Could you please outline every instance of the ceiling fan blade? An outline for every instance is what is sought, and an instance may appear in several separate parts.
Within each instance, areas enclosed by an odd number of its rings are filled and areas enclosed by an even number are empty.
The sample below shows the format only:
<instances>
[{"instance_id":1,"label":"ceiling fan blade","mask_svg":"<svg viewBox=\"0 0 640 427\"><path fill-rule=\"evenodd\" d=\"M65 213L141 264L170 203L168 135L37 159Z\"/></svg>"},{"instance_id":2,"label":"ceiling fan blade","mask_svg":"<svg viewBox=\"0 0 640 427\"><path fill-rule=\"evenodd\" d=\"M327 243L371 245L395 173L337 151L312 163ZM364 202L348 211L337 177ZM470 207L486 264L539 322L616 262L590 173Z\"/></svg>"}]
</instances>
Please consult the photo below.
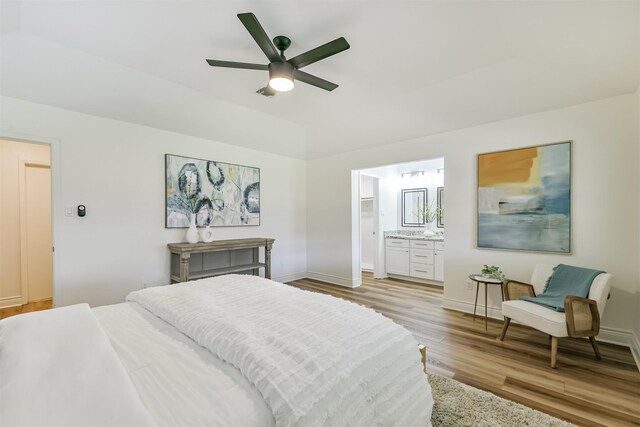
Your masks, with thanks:
<instances>
[{"instance_id":1,"label":"ceiling fan blade","mask_svg":"<svg viewBox=\"0 0 640 427\"><path fill-rule=\"evenodd\" d=\"M337 39L316 48L308 51L288 60L288 62L296 68L299 69L326 58L341 52L350 48L350 46L344 37L341 37Z\"/></svg>"},{"instance_id":2,"label":"ceiling fan blade","mask_svg":"<svg viewBox=\"0 0 640 427\"><path fill-rule=\"evenodd\" d=\"M328 81L312 75L299 70L294 70L294 78L300 81L323 89L329 91L336 89L338 85Z\"/></svg>"},{"instance_id":3,"label":"ceiling fan blade","mask_svg":"<svg viewBox=\"0 0 640 427\"><path fill-rule=\"evenodd\" d=\"M207 59L207 63L211 66L218 67L237 68L241 69L264 70L269 70L267 65L247 63L227 61L221 61L217 60Z\"/></svg>"},{"instance_id":4,"label":"ceiling fan blade","mask_svg":"<svg viewBox=\"0 0 640 427\"><path fill-rule=\"evenodd\" d=\"M270 97L275 95L277 91L269 86L269 85L266 86L257 90L256 93L258 93L264 96Z\"/></svg>"},{"instance_id":5,"label":"ceiling fan blade","mask_svg":"<svg viewBox=\"0 0 640 427\"><path fill-rule=\"evenodd\" d=\"M283 60L263 28L253 13L239 13L238 17L269 60L271 62L283 62Z\"/></svg>"}]
</instances>

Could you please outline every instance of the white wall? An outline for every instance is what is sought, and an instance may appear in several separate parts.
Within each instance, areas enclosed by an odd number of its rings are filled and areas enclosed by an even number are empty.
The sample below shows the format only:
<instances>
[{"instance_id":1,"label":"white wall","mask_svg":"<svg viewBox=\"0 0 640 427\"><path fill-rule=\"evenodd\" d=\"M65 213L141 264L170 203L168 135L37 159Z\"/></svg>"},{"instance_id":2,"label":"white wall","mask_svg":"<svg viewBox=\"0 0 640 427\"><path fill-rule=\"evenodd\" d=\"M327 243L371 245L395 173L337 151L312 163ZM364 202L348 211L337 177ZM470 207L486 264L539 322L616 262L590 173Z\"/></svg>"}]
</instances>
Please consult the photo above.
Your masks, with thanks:
<instances>
[{"instance_id":1,"label":"white wall","mask_svg":"<svg viewBox=\"0 0 640 427\"><path fill-rule=\"evenodd\" d=\"M304 277L306 270L306 229L305 162L281 156L123 122L78 113L10 98L1 97L0 136L53 143L52 164L54 210L54 302L57 306L86 301L93 305L121 302L130 291L140 289L143 283L154 285L169 283L169 255L165 244L184 240L185 229L164 229L164 154L169 153L253 166L261 168L261 225L257 227L238 227L214 228L215 239L250 237L272 237L276 239L272 255L272 277L277 280ZM64 217L64 206L87 205L87 217ZM227 126L239 128L250 125L250 117L239 117Z\"/></svg>"},{"instance_id":2,"label":"white wall","mask_svg":"<svg viewBox=\"0 0 640 427\"><path fill-rule=\"evenodd\" d=\"M351 170L367 168L419 159L444 157L446 166L445 185L447 193L445 205L447 227L445 265L445 302L463 308L473 307L473 291L466 289L467 274L475 272L484 264L500 265L508 277L528 281L535 262L564 263L603 269L616 275L609 304L603 319L604 327L633 330L639 278L638 261L638 129L637 96L630 94L562 109L512 119L310 161L307 165L307 193L316 195L308 200L308 269L345 280L353 277L351 222ZM573 139L573 256L562 255L484 250L475 249L476 154L480 153L535 145ZM491 295L490 305L498 307L499 295L497 289Z\"/></svg>"}]
</instances>

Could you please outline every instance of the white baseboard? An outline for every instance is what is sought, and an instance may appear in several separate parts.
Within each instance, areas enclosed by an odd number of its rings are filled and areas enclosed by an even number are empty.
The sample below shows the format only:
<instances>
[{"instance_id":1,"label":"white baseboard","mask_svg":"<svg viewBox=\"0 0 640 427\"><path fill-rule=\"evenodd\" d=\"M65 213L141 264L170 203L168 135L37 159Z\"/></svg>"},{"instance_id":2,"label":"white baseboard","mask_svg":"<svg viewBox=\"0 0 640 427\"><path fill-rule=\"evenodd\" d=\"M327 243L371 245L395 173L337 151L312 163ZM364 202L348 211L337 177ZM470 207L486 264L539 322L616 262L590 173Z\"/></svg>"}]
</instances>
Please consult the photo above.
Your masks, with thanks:
<instances>
[{"instance_id":1,"label":"white baseboard","mask_svg":"<svg viewBox=\"0 0 640 427\"><path fill-rule=\"evenodd\" d=\"M640 341L637 336L633 331L622 330L614 328L605 327L601 327L599 335L597 336L597 340L600 341L629 347L639 371L640 371Z\"/></svg>"},{"instance_id":2,"label":"white baseboard","mask_svg":"<svg viewBox=\"0 0 640 427\"><path fill-rule=\"evenodd\" d=\"M0 308L7 308L12 307L19 306L23 305L22 301L22 297L23 296L19 295L18 296L6 297L0 298Z\"/></svg>"},{"instance_id":3,"label":"white baseboard","mask_svg":"<svg viewBox=\"0 0 640 427\"><path fill-rule=\"evenodd\" d=\"M303 279L307 277L307 273L305 272L295 272L297 273L293 273L277 276L278 277L273 277L272 280L277 282L284 283L293 281Z\"/></svg>"},{"instance_id":4,"label":"white baseboard","mask_svg":"<svg viewBox=\"0 0 640 427\"><path fill-rule=\"evenodd\" d=\"M634 333L632 333L633 343L631 347L631 351L637 366L640 372L640 340L638 336Z\"/></svg>"},{"instance_id":5,"label":"white baseboard","mask_svg":"<svg viewBox=\"0 0 640 427\"><path fill-rule=\"evenodd\" d=\"M306 277L317 280L346 287L353 288L357 287L361 285L361 278L355 279L350 279L332 275L321 273L308 271Z\"/></svg>"},{"instance_id":6,"label":"white baseboard","mask_svg":"<svg viewBox=\"0 0 640 427\"><path fill-rule=\"evenodd\" d=\"M634 332L604 326L600 328L600 332L596 339L599 341L629 347L640 372L640 341ZM443 308L454 310L467 313L473 313L474 304L470 302L443 298ZM502 320L501 308L489 306L488 317L495 319ZM484 304L478 304L476 315L484 316Z\"/></svg>"},{"instance_id":7,"label":"white baseboard","mask_svg":"<svg viewBox=\"0 0 640 427\"><path fill-rule=\"evenodd\" d=\"M463 301L446 298L443 298L443 302L442 304L443 308L450 309L457 311L468 313L473 313L474 309L474 304L466 301ZM495 319L502 320L501 308L489 306L488 313L488 317ZM477 306L476 315L484 316L484 310L485 312L484 304L479 302Z\"/></svg>"}]
</instances>

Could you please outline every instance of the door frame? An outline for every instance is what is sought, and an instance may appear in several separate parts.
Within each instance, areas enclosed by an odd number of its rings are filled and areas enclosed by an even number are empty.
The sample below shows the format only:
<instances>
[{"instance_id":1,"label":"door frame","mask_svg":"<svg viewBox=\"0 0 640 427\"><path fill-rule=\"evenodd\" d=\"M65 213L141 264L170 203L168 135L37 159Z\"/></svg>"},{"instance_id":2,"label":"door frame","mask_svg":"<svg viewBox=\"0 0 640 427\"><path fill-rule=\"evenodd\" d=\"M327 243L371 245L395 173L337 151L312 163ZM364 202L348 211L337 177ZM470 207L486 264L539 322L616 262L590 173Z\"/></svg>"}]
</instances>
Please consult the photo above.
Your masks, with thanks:
<instances>
[{"instance_id":1,"label":"door frame","mask_svg":"<svg viewBox=\"0 0 640 427\"><path fill-rule=\"evenodd\" d=\"M60 217L63 211L61 196L61 140L55 138L43 136L36 136L19 132L11 131L0 128L0 139L4 139L33 144L49 145L50 149L51 192L51 197L52 245L53 277L52 281L53 291L52 306L56 308L56 301L61 301L62 291L57 285L56 274L60 269L55 252L59 227Z\"/></svg>"},{"instance_id":2,"label":"door frame","mask_svg":"<svg viewBox=\"0 0 640 427\"><path fill-rule=\"evenodd\" d=\"M362 236L361 205L362 183L362 177L365 176L372 178L373 200L373 226L374 236L373 265L373 278L383 278L387 276L384 267L384 256L381 250L381 243L385 240L381 238L382 232L380 229L379 206L379 178L378 176L360 171L357 171L358 189L356 196L358 209L357 213L358 231L357 243L356 247L358 248L357 255L357 268L358 276L361 281L362 275Z\"/></svg>"},{"instance_id":3,"label":"door frame","mask_svg":"<svg viewBox=\"0 0 640 427\"><path fill-rule=\"evenodd\" d=\"M20 268L21 274L21 288L22 296L21 300L23 305L29 303L28 256L27 231L27 225L25 219L27 214L26 197L27 186L26 179L26 171L28 167L32 167L45 169L49 169L51 176L51 160L48 164L40 161L19 158L19 187L20 221L20 240L21 262ZM53 279L52 281L52 300L53 298ZM53 259L53 250L51 255ZM51 211L53 215L53 207ZM51 151L50 156L51 159Z\"/></svg>"}]
</instances>

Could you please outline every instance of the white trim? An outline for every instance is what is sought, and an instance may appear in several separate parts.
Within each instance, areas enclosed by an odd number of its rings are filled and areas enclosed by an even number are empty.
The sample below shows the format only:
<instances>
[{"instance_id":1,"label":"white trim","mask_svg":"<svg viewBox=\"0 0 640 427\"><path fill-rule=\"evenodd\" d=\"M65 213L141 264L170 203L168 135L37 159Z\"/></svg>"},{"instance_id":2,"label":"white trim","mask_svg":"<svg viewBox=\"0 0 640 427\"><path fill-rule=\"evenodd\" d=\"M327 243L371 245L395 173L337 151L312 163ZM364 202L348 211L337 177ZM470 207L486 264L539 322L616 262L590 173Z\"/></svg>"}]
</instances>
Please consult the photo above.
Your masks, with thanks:
<instances>
[{"instance_id":1,"label":"white trim","mask_svg":"<svg viewBox=\"0 0 640 427\"><path fill-rule=\"evenodd\" d=\"M285 274L272 278L272 280L277 282L284 283L293 281L303 279L307 277L307 273L305 272L297 272L295 273Z\"/></svg>"},{"instance_id":2,"label":"white trim","mask_svg":"<svg viewBox=\"0 0 640 427\"><path fill-rule=\"evenodd\" d=\"M361 285L361 278L355 279L350 279L332 275L322 273L314 272L307 272L306 277L312 279L321 281L346 287L351 288L355 288Z\"/></svg>"},{"instance_id":3,"label":"white trim","mask_svg":"<svg viewBox=\"0 0 640 427\"><path fill-rule=\"evenodd\" d=\"M0 308L6 308L24 305L22 303L22 298L21 294L16 296L6 297L0 298Z\"/></svg>"},{"instance_id":4,"label":"white trim","mask_svg":"<svg viewBox=\"0 0 640 427\"><path fill-rule=\"evenodd\" d=\"M633 357L640 372L640 340L637 334L633 333L631 333L632 337L632 345L630 346Z\"/></svg>"},{"instance_id":5,"label":"white trim","mask_svg":"<svg viewBox=\"0 0 640 427\"><path fill-rule=\"evenodd\" d=\"M448 309L472 314L474 310L474 304L466 301L456 300L447 298L443 298L442 307ZM491 318L500 320L504 319L501 313L501 308L497 307L489 306L488 317ZM484 304L479 301L477 306L476 315L479 316L484 317Z\"/></svg>"},{"instance_id":6,"label":"white trim","mask_svg":"<svg viewBox=\"0 0 640 427\"><path fill-rule=\"evenodd\" d=\"M599 335L597 337L598 341L629 347L639 371L640 371L640 341L634 332L615 328L601 327Z\"/></svg>"}]
</instances>

